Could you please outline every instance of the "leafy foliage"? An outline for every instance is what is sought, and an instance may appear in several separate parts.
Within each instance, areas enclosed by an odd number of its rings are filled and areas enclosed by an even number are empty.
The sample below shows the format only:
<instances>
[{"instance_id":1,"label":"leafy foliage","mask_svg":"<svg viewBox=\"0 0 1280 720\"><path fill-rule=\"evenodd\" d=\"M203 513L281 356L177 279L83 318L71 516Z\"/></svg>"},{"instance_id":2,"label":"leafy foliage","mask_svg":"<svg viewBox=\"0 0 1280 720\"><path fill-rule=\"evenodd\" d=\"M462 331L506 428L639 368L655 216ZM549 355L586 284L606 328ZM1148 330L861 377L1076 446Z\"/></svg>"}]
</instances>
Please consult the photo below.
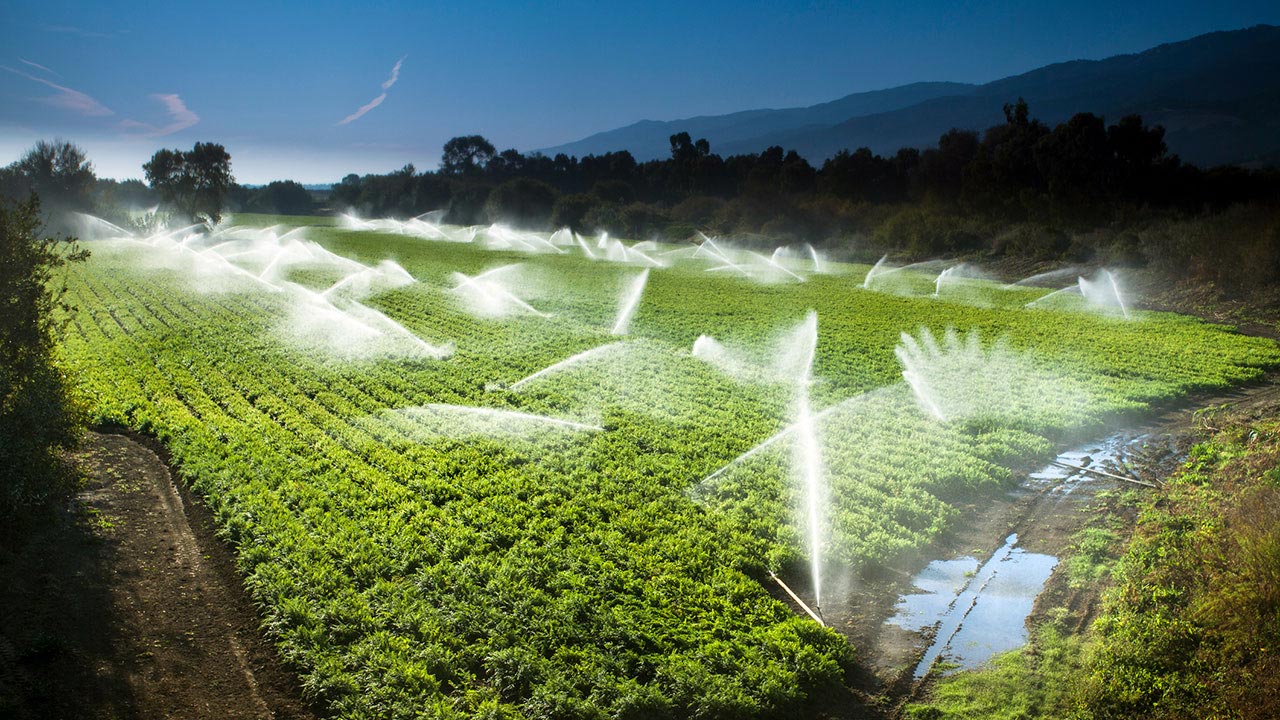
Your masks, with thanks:
<instances>
[{"instance_id":1,"label":"leafy foliage","mask_svg":"<svg viewBox=\"0 0 1280 720\"><path fill-rule=\"evenodd\" d=\"M42 236L38 201L34 196L21 204L0 203L0 458L0 521L10 522L19 510L37 505L68 490L73 476L60 455L75 443L82 425L70 395L70 388L55 360L55 345L58 326L54 314L66 310L62 288L55 284L55 272L62 266L84 260L88 253L77 248L73 241Z\"/></svg>"},{"instance_id":2,"label":"leafy foliage","mask_svg":"<svg viewBox=\"0 0 1280 720\"><path fill-rule=\"evenodd\" d=\"M827 409L868 392L882 400L848 406L842 431L856 440L863 424L872 447L846 441L830 458L837 494L839 561L867 565L928 544L950 522L952 500L1000 486L1008 462L1049 450L1049 437L1091 427L1110 412L1131 411L1199 389L1246 381L1280 360L1274 345L1184 318L1154 314L1140 322L1021 308L1031 295L1014 289L989 308L863 291L861 267L794 285L764 285L679 267L654 272L621 349L517 387L516 381L585 350L610 344L618 291L634 278L634 269L563 254L530 256L403 236L308 227L307 234L335 252L371 265L392 256L419 282L370 297L367 302L431 343L456 343L450 360L373 358L350 361L289 341L278 325L294 311L288 297L248 280L231 287L141 263L138 245L104 245L73 283L80 310L64 347L97 417L155 433L168 445L186 478L205 494L283 653L301 668L307 692L339 716L702 717L784 716L805 699L843 681L855 654L842 636L795 615L763 588L766 568L798 557L782 469L771 456L710 506L696 502L694 489L725 464L783 428L788 420L788 390L776 383L745 382L687 353L704 332L747 351L764 348L812 307L820 317L814 407ZM902 331L950 326L1006 337L1012 352L1033 354L1096 391L1104 401L1092 413L1016 411L1005 425L980 414L946 426L928 421L897 388L901 369L892 352ZM470 275L520 260L521 294L546 314L477 318L452 288L455 271ZM600 431L485 432L480 426L422 422L404 409L441 404L548 415L600 427ZM287 276L320 289L335 279Z\"/></svg>"},{"instance_id":3,"label":"leafy foliage","mask_svg":"<svg viewBox=\"0 0 1280 720\"><path fill-rule=\"evenodd\" d=\"M1262 415L1208 418L1217 428L1214 438L1196 447L1184 470L1158 497L1143 505L1134 539L1117 572L1118 581L1096 626L1097 641L1092 653L1086 700L1094 718L1145 716L1167 718L1231 717L1266 718L1279 713L1276 648L1280 640L1280 451L1280 426L1268 411Z\"/></svg>"},{"instance_id":4,"label":"leafy foliage","mask_svg":"<svg viewBox=\"0 0 1280 720\"><path fill-rule=\"evenodd\" d=\"M216 224L220 219L227 195L230 191L233 180L230 167L230 155L221 144L197 142L190 151L160 149L143 166L147 181L160 195L166 203L178 208L195 222L204 217Z\"/></svg>"},{"instance_id":5,"label":"leafy foliage","mask_svg":"<svg viewBox=\"0 0 1280 720\"><path fill-rule=\"evenodd\" d=\"M941 679L931 692L927 702L908 704L903 716L912 720L1028 720L1039 718L1051 720L1079 717L1078 679L1085 671L1082 650L1083 638L1065 634L1056 624L1050 622L1040 627L1028 646L996 657L987 668L960 673Z\"/></svg>"},{"instance_id":6,"label":"leafy foliage","mask_svg":"<svg viewBox=\"0 0 1280 720\"><path fill-rule=\"evenodd\" d=\"M1245 411L1223 409L1203 415L1211 438L1193 448L1189 461L1164 487L1150 495L1130 497L1140 514L1129 550L1116 564L1107 559L1116 537L1098 526L1081 532L1066 561L1070 582L1096 582L1100 570L1112 569L1117 584L1106 593L1102 614L1084 636L1064 636L1052 618L1041 627L1029 647L996 658L989 667L941 678L925 702L907 706L907 717L925 719L996 717L1043 718L1271 718L1278 713L1275 646L1280 639L1280 457L1280 431L1271 402Z\"/></svg>"}]
</instances>

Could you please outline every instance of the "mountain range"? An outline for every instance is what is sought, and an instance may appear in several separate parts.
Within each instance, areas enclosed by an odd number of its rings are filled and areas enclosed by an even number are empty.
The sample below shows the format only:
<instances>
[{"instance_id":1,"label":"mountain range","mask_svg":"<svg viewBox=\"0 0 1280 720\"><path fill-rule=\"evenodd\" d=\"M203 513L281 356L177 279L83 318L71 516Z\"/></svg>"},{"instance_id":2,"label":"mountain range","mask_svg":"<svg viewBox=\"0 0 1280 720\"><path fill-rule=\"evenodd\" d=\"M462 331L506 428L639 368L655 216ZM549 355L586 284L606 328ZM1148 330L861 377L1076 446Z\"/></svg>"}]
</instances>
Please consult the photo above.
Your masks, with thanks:
<instances>
[{"instance_id":1,"label":"mountain range","mask_svg":"<svg viewBox=\"0 0 1280 720\"><path fill-rule=\"evenodd\" d=\"M825 103L802 108L762 109L665 121L646 120L544 150L547 155L562 153L579 156L627 149L639 161L669 157L669 136L684 131L709 141L713 151L723 156L759 152L773 145L795 150L816 164L842 150L866 146L881 154L892 154L902 147L930 147L950 128L981 130L1004 121L1003 105L1024 98L1035 116L1051 126L1078 112L1093 112L1113 122L1128 114L1140 114L1146 123L1164 125L1170 151L1197 165L1280 165L1280 27L1261 25L1245 29L1215 32L1122 56L1057 63L981 85L947 82L922 82L881 90L853 94Z\"/></svg>"}]
</instances>

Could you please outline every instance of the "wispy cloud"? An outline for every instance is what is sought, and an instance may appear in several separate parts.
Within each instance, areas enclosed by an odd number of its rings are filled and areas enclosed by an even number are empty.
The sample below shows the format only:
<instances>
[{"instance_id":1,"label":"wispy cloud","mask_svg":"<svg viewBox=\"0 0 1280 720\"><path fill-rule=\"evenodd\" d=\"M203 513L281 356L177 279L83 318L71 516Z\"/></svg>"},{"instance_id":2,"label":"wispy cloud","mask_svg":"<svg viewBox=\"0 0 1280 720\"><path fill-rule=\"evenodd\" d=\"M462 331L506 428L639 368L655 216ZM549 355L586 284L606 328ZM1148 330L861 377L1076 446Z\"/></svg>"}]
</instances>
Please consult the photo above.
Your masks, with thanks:
<instances>
[{"instance_id":1,"label":"wispy cloud","mask_svg":"<svg viewBox=\"0 0 1280 720\"><path fill-rule=\"evenodd\" d=\"M130 119L122 120L119 127L128 133L151 137L167 136L196 125L200 120L199 115L187 108L178 94L158 94L150 94L151 98L164 105L171 121L163 126L157 126Z\"/></svg>"},{"instance_id":2,"label":"wispy cloud","mask_svg":"<svg viewBox=\"0 0 1280 720\"><path fill-rule=\"evenodd\" d=\"M0 65L1 69L55 89L58 93L41 100L56 107L90 117L98 117L114 115L113 111L85 93L54 83L50 81L7 66Z\"/></svg>"},{"instance_id":3,"label":"wispy cloud","mask_svg":"<svg viewBox=\"0 0 1280 720\"><path fill-rule=\"evenodd\" d=\"M381 104L388 95L384 92L365 105L361 106L358 110L337 123L337 125L346 125L358 119Z\"/></svg>"},{"instance_id":4,"label":"wispy cloud","mask_svg":"<svg viewBox=\"0 0 1280 720\"><path fill-rule=\"evenodd\" d=\"M115 37L115 33L108 33L97 31L92 31L73 26L65 25L43 25L42 28L46 31L66 34L70 34L88 38L111 38Z\"/></svg>"},{"instance_id":5,"label":"wispy cloud","mask_svg":"<svg viewBox=\"0 0 1280 720\"><path fill-rule=\"evenodd\" d=\"M338 126L346 125L358 119L381 104L387 98L387 92L397 81L404 59L408 56L402 56L394 65L388 77L381 85L383 92L368 103L362 106L353 113L349 115L337 123Z\"/></svg>"},{"instance_id":6,"label":"wispy cloud","mask_svg":"<svg viewBox=\"0 0 1280 720\"><path fill-rule=\"evenodd\" d=\"M387 90L397 82L399 73L404 60L407 56L402 56L394 65L387 80L383 82L381 86L383 90Z\"/></svg>"},{"instance_id":7,"label":"wispy cloud","mask_svg":"<svg viewBox=\"0 0 1280 720\"><path fill-rule=\"evenodd\" d=\"M60 74L40 64L19 57L18 60L22 63L52 75L59 77L61 77Z\"/></svg>"}]
</instances>

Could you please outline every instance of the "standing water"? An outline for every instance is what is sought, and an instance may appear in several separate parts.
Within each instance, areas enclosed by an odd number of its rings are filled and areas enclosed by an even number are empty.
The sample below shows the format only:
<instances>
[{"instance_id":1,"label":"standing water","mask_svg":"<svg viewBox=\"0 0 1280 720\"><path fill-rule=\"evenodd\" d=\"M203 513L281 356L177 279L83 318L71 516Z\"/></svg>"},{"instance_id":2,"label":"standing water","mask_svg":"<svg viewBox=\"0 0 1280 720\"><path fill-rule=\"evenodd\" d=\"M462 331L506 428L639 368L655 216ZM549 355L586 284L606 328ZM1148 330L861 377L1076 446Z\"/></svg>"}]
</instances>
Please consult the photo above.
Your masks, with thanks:
<instances>
[{"instance_id":1,"label":"standing water","mask_svg":"<svg viewBox=\"0 0 1280 720\"><path fill-rule=\"evenodd\" d=\"M938 627L933 642L915 668L914 678L924 678L940 656L966 669L976 667L999 653L1015 649L1026 643L1027 635L1024 621L1058 561L1052 556L1027 552L1017 546L1017 533L1007 536L1004 545L979 567L978 561L970 557L932 562L914 581L921 593L901 597L897 607L897 614L887 622L911 631L919 631L932 626Z\"/></svg>"}]
</instances>

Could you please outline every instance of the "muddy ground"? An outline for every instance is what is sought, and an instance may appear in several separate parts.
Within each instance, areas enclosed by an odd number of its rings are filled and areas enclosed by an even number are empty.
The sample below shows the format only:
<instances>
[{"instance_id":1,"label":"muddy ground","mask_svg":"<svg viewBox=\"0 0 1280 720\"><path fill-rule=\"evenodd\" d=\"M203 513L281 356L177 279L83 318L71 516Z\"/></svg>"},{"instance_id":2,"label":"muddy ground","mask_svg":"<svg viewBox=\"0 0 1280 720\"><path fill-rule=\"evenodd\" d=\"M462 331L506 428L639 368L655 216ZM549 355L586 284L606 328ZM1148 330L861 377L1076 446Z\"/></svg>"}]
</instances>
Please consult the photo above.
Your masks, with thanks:
<instances>
[{"instance_id":1,"label":"muddy ground","mask_svg":"<svg viewBox=\"0 0 1280 720\"><path fill-rule=\"evenodd\" d=\"M858 652L860 666L843 709L830 708L820 715L831 717L896 717L903 705L922 696L934 677L916 681L913 670L933 641L932 631L910 632L884 622L894 615L896 602L904 594L912 592L914 577L932 560L970 556L985 562L1011 533L1018 533L1018 546L1027 551L1061 557L1071 544L1074 535L1101 514L1111 513L1127 531L1134 519L1104 492L1128 489L1146 492L1146 488L1098 476L1076 484L1069 495L1053 491L1056 484L1026 479L1041 466L1024 468L1019 485L1002 494L960 507L949 534L925 553L869 575L849 573L824 576L826 602L823 612L826 622L846 636ZM1142 421L1121 424L1109 432L1099 432L1097 439L1120 434L1129 441L1110 471L1156 483L1174 471L1198 436L1199 409L1224 405L1243 407L1274 401L1280 390L1280 373L1271 373L1261 382L1227 392L1191 398ZM1027 620L1028 628L1038 625L1051 610L1066 607L1065 627L1083 632L1095 616L1103 584L1094 584L1080 588L1069 587L1065 565L1057 565ZM807 577L787 578L805 600L810 602ZM1101 446L1100 442L1080 442L1069 446L1084 449Z\"/></svg>"},{"instance_id":2,"label":"muddy ground","mask_svg":"<svg viewBox=\"0 0 1280 720\"><path fill-rule=\"evenodd\" d=\"M0 716L20 720L47 718L133 719L172 718L260 718L305 719L315 717L303 702L296 677L286 669L260 632L258 615L246 597L226 546L214 536L209 513L176 487L167 468L151 450L125 435L90 433L78 457L88 479L86 488L47 522L36 523L20 544L0 548L0 692Z\"/></svg>"}]
</instances>

